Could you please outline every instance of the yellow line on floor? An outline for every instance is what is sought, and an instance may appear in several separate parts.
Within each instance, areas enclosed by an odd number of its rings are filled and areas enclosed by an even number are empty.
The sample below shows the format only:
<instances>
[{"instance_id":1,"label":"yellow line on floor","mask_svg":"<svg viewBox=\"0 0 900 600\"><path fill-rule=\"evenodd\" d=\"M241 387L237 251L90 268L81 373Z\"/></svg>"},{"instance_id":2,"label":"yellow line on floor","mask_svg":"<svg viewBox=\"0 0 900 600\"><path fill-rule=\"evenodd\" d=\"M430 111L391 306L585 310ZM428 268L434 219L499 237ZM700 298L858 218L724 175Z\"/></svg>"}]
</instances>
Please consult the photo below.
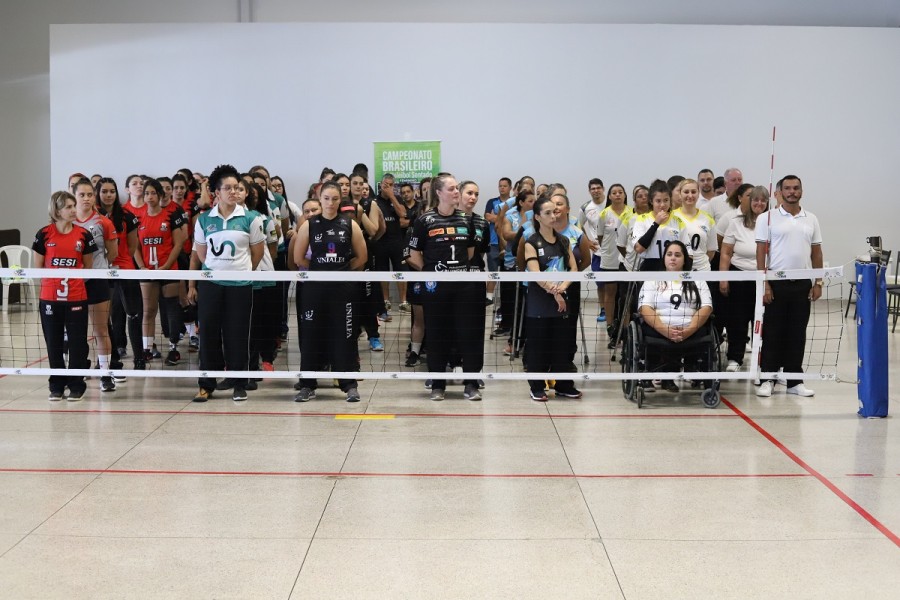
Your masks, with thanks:
<instances>
[{"instance_id":1,"label":"yellow line on floor","mask_svg":"<svg viewBox=\"0 0 900 600\"><path fill-rule=\"evenodd\" d=\"M384 414L374 414L370 415L360 414L340 414L333 417L337 420L383 420L394 419L396 415Z\"/></svg>"}]
</instances>

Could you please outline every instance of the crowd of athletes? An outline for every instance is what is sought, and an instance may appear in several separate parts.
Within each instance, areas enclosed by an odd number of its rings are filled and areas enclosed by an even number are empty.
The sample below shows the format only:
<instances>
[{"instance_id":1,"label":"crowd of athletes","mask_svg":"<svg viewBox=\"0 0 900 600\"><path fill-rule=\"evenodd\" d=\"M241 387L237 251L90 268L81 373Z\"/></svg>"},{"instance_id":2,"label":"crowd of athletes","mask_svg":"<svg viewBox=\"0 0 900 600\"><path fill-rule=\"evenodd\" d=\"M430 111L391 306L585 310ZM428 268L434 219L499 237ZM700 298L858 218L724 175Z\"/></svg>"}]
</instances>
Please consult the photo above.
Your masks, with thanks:
<instances>
[{"instance_id":1,"label":"crowd of athletes","mask_svg":"<svg viewBox=\"0 0 900 600\"><path fill-rule=\"evenodd\" d=\"M649 271L793 269L822 268L821 232L815 216L801 207L802 182L792 174L778 181L773 203L766 188L744 183L740 169L727 169L720 178L705 168L694 179L676 176L631 189L595 178L588 181L589 200L571 205L568 190L562 184L537 184L532 177L501 178L483 213L477 212L480 186L445 173L416 182L397 183L390 173L371 186L366 166L358 163L348 175L326 168L298 203L282 181L259 164L242 173L231 165L218 165L207 177L184 168L171 177L128 176L122 194L115 179L98 175L72 174L67 190L53 193L49 207L50 223L37 232L33 246L36 267L146 270L146 280L42 278L39 310L51 368L90 368L88 338L94 337L101 392L113 392L125 379L114 375L129 357L135 370L144 370L152 360L178 366L184 352L199 352L200 371L270 371L290 331L287 282L248 280L162 280L148 271L201 269L217 271L327 270L422 271L648 271L645 284L598 283L599 322L605 322L610 349L621 343L621 331L632 315L639 314L647 333L679 344L713 323L726 334L728 372L742 369L755 307L754 282L656 281ZM505 354L522 354L532 400L582 397L572 380L543 380L540 373L574 372L582 294L578 282L540 281L529 284L482 282L397 282L398 310L411 314L404 366L415 367L425 362L429 371L478 373L483 369L486 311L499 292L491 334L507 340ZM296 333L303 371L356 372L359 368L361 339L370 352L382 352L381 326L393 318L388 282L306 282L296 284ZM762 371L801 372L810 302L821 296L822 280L803 279L765 283ZM194 401L204 402L217 391L230 390L233 401L244 401L261 378L199 379ZM83 376L50 376L50 401L82 399L88 387ZM294 385L298 403L315 399L317 380L303 378ZM337 381L348 402L361 400L355 377ZM481 400L483 381L466 379L462 397ZM444 400L446 380L428 380L431 400ZM788 394L814 394L799 381L786 381ZM756 394L771 396L775 381L762 381ZM669 392L680 391L674 381L656 382ZM169 347L157 348L157 323ZM653 381L644 381L645 392L656 390Z\"/></svg>"}]
</instances>

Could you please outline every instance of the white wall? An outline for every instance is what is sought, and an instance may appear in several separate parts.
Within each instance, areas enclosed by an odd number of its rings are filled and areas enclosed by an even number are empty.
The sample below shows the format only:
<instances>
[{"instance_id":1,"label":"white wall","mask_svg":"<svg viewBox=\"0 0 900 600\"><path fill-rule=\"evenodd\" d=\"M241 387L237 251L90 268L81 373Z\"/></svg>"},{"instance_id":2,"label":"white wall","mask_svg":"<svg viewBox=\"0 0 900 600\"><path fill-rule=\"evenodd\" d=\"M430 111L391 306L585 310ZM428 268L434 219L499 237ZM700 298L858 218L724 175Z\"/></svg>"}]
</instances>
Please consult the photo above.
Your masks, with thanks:
<instances>
[{"instance_id":1,"label":"white wall","mask_svg":"<svg viewBox=\"0 0 900 600\"><path fill-rule=\"evenodd\" d=\"M827 261L839 265L862 251L866 235L881 234L890 248L900 245L888 201L891 167L900 163L900 120L893 117L900 102L900 77L891 60L900 54L900 34L895 30L770 27L615 25L393 24L226 24L218 25L64 25L51 28L51 176L58 188L72 171L109 173L121 180L131 171L166 175L185 165L208 172L217 162L228 161L245 168L260 161L283 176L295 198L324 165L347 170L358 160L372 164L372 140L442 139L443 167L482 184L485 199L499 177L532 174L540 181L563 181L575 203L586 199L586 180L594 176L631 186L676 173L691 175L707 165L720 174L728 166L742 167L746 181L768 184L771 126L778 125L776 177L792 171L804 178L806 206L822 220ZM205 91L176 91L175 73L196 74ZM279 81L273 93L261 95L251 82ZM84 85L86 73L93 82L108 81L114 85ZM700 87L699 81L715 81L715 89Z\"/></svg>"}]
</instances>

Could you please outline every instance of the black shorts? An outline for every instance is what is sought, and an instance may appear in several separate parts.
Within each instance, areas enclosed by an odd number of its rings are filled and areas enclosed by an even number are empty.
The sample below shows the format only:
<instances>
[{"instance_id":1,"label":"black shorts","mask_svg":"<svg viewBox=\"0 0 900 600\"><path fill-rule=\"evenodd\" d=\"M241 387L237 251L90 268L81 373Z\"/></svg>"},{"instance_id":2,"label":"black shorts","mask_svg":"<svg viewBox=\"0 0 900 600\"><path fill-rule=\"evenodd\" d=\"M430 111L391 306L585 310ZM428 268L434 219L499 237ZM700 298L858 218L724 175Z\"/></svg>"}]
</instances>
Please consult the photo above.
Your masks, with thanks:
<instances>
[{"instance_id":1,"label":"black shorts","mask_svg":"<svg viewBox=\"0 0 900 600\"><path fill-rule=\"evenodd\" d=\"M421 292L425 284L425 282L417 281L415 282L408 282L406 293L406 301L412 305L421 306L422 304L422 296Z\"/></svg>"},{"instance_id":2,"label":"black shorts","mask_svg":"<svg viewBox=\"0 0 900 600\"><path fill-rule=\"evenodd\" d=\"M110 292L109 281L104 279L92 279L84 281L89 305L95 305L110 300L111 296Z\"/></svg>"}]
</instances>

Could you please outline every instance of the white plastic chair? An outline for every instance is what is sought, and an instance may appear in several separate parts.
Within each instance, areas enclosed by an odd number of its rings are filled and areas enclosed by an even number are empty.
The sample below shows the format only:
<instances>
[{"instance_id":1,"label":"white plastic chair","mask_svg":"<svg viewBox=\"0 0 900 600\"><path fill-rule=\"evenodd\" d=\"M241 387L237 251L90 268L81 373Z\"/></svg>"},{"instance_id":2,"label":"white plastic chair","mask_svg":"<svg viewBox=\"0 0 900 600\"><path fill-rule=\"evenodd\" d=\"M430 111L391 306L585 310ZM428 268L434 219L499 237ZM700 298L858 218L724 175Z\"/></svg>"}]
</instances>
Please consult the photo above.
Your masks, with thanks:
<instances>
[{"instance_id":1,"label":"white plastic chair","mask_svg":"<svg viewBox=\"0 0 900 600\"><path fill-rule=\"evenodd\" d=\"M27 310L37 303L36 289L32 280L26 279L2 277L3 286L2 297L2 312L8 312L9 304L9 290L12 285L19 285L20 293L24 298ZM33 256L32 251L29 247L18 245L0 246L0 257L5 257L8 268L31 268Z\"/></svg>"}]
</instances>

